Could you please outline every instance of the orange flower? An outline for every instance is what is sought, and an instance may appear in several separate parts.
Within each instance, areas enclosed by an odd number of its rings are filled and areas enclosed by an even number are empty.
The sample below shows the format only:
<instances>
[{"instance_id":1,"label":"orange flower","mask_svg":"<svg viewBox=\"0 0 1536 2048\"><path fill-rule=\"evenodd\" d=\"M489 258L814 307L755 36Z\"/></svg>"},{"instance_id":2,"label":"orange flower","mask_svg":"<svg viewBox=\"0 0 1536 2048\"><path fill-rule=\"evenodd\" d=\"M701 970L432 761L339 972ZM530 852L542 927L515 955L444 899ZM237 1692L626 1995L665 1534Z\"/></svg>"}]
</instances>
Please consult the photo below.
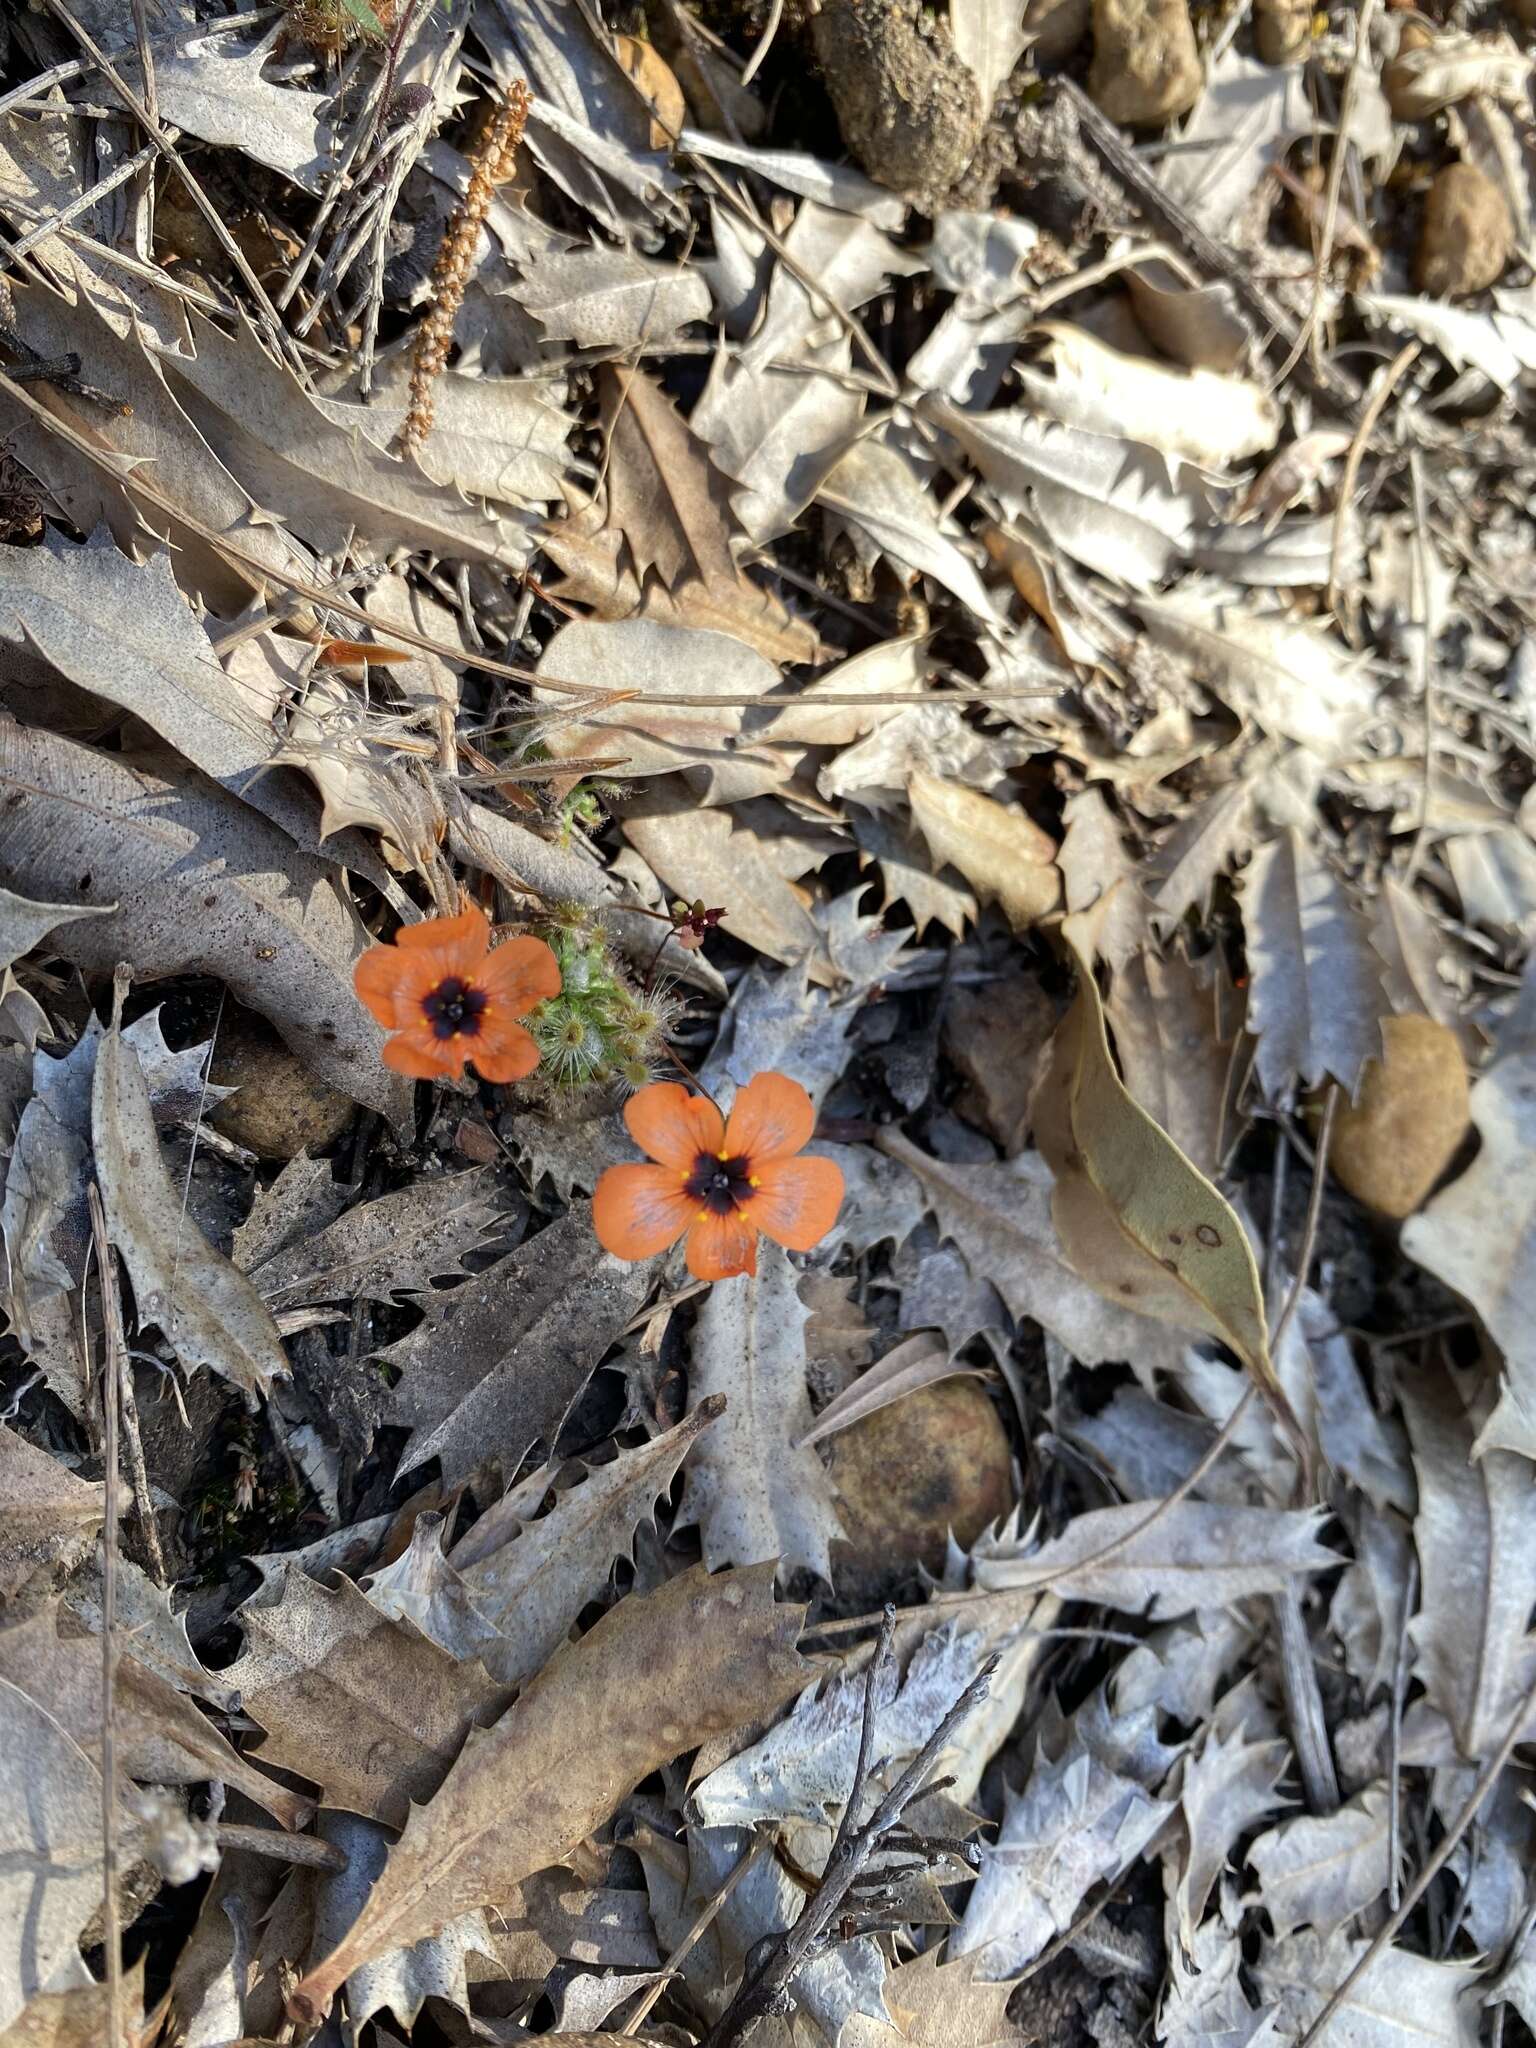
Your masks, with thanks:
<instances>
[{"instance_id":1,"label":"orange flower","mask_svg":"<svg viewBox=\"0 0 1536 2048\"><path fill-rule=\"evenodd\" d=\"M394 1034L383 1047L383 1064L399 1073L426 1079L460 1076L467 1059L487 1081L505 1083L524 1078L539 1063L536 1041L515 1020L561 990L561 973L551 949L540 938L518 937L490 951L490 928L484 913L473 905L454 918L435 918L401 928L393 944L374 947L357 962L354 974L355 991L377 1021Z\"/></svg>"},{"instance_id":2,"label":"orange flower","mask_svg":"<svg viewBox=\"0 0 1536 2048\"><path fill-rule=\"evenodd\" d=\"M843 1196L843 1175L835 1162L817 1157L794 1157L813 1135L814 1109L804 1088L779 1073L760 1073L739 1091L727 1122L711 1102L670 1081L648 1085L629 1098L624 1113L631 1136L655 1164L622 1164L603 1172L594 1194L593 1223L603 1248L626 1261L648 1258L687 1234L687 1268L697 1278L711 1281L756 1271L756 1238L760 1231L790 1250L809 1250L832 1228Z\"/></svg>"}]
</instances>

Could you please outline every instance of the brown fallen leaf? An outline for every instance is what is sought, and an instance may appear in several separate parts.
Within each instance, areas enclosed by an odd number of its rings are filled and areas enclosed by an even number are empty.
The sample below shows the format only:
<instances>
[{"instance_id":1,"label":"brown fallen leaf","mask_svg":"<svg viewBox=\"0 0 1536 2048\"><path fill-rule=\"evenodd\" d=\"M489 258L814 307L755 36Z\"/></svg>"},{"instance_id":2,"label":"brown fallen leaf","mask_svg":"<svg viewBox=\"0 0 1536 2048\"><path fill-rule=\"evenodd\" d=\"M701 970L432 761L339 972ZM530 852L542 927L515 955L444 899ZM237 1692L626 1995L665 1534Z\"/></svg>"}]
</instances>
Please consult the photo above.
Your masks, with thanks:
<instances>
[{"instance_id":1,"label":"brown fallen leaf","mask_svg":"<svg viewBox=\"0 0 1536 2048\"><path fill-rule=\"evenodd\" d=\"M1270 1359L1263 1293L1251 1245L1232 1207L1126 1090L1110 1054L1101 1000L1091 969L1078 957L1078 995L1057 1033L1053 1055L1031 1108L1038 1145L1056 1177L1051 1211L1067 1259L1100 1294L1160 1321L1203 1331L1228 1343L1289 1428L1300 1435Z\"/></svg>"},{"instance_id":2,"label":"brown fallen leaf","mask_svg":"<svg viewBox=\"0 0 1536 2048\"><path fill-rule=\"evenodd\" d=\"M913 820L925 838L936 863L952 866L985 898L997 901L1016 931L1028 930L1059 907L1062 877L1054 864L1055 842L1018 807L1003 804L978 791L916 768L907 780Z\"/></svg>"},{"instance_id":3,"label":"brown fallen leaf","mask_svg":"<svg viewBox=\"0 0 1536 2048\"><path fill-rule=\"evenodd\" d=\"M97 2048L109 2038L109 1987L104 1983L82 1982L40 1992L0 2037L0 2048ZM123 2048L146 2048L159 2032L158 2012L145 2021L143 1998L144 1960L142 1956L123 1974L121 2006Z\"/></svg>"},{"instance_id":4,"label":"brown fallen leaf","mask_svg":"<svg viewBox=\"0 0 1536 2048\"><path fill-rule=\"evenodd\" d=\"M745 575L731 550L736 527L730 508L731 486L662 390L637 370L613 366L603 373L602 425L607 438L606 481L600 498L544 532L543 548L565 573L558 594L592 606L600 619L639 617L729 633L779 664L820 660L820 640L811 625L791 616L780 600Z\"/></svg>"},{"instance_id":5,"label":"brown fallen leaf","mask_svg":"<svg viewBox=\"0 0 1536 2048\"><path fill-rule=\"evenodd\" d=\"M0 1596L11 1601L32 1578L56 1571L63 1577L84 1559L104 1518L104 1486L79 1480L61 1464L0 1423Z\"/></svg>"},{"instance_id":6,"label":"brown fallen leaf","mask_svg":"<svg viewBox=\"0 0 1536 2048\"><path fill-rule=\"evenodd\" d=\"M644 1776L713 1735L770 1714L809 1680L810 1668L794 1650L804 1609L773 1604L774 1564L710 1576L699 1566L651 1594L625 1597L579 1642L556 1658L492 1728L473 1734L434 1799L413 1811L365 1908L340 1945L310 1969L289 1998L291 2014L306 2023L319 2022L347 1975L376 1954L431 1934L459 1915L503 1899L523 1878L568 1856Z\"/></svg>"}]
</instances>

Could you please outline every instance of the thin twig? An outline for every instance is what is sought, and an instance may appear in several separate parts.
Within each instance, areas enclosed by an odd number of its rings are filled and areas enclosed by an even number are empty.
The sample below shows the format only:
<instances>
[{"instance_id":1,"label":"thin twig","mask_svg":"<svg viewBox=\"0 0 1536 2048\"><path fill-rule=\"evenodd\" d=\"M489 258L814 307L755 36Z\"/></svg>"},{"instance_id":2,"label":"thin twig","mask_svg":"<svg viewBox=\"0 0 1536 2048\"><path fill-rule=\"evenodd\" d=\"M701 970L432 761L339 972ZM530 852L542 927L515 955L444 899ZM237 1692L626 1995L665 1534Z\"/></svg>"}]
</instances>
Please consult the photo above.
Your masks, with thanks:
<instances>
[{"instance_id":1,"label":"thin twig","mask_svg":"<svg viewBox=\"0 0 1536 2048\"><path fill-rule=\"evenodd\" d=\"M1402 1715L1408 1675L1409 1628L1418 1593L1419 1571L1417 1555L1410 1555L1402 1612L1395 1649L1389 1736L1389 1904L1395 1910L1400 1903L1401 1883L1400 1805L1401 1737Z\"/></svg>"},{"instance_id":2,"label":"thin twig","mask_svg":"<svg viewBox=\"0 0 1536 2048\"><path fill-rule=\"evenodd\" d=\"M99 1189L93 1181L87 1192L104 1309L104 1352L102 1394L104 1417L105 1483L102 1586L102 1688L101 1755L103 1854L103 1924L107 1993L107 2048L123 2048L121 1929L118 1896L117 1781L115 1690L117 1660L116 1625L118 1542L118 1423L120 1391L124 1368L116 1268Z\"/></svg>"},{"instance_id":3,"label":"thin twig","mask_svg":"<svg viewBox=\"0 0 1536 2048\"><path fill-rule=\"evenodd\" d=\"M1331 538L1326 608L1337 618L1353 645L1354 633L1351 622L1339 616L1339 587L1342 571L1345 534L1361 465L1367 448L1386 405L1404 374L1420 354L1422 343L1412 340L1398 353L1374 386L1347 453L1338 492Z\"/></svg>"},{"instance_id":4,"label":"thin twig","mask_svg":"<svg viewBox=\"0 0 1536 2048\"><path fill-rule=\"evenodd\" d=\"M657 2001L678 1972L683 1961L706 1931L739 1884L769 1851L770 1837L761 1833L706 1901L665 1962L655 1982L647 1988L636 2008L619 2032L623 2036L634 2036Z\"/></svg>"},{"instance_id":5,"label":"thin twig","mask_svg":"<svg viewBox=\"0 0 1536 2048\"><path fill-rule=\"evenodd\" d=\"M1290 1289L1270 1337L1270 1355L1275 1356L1295 1314L1306 1286L1315 1249L1326 1182L1327 1163L1340 1090L1337 1082L1330 1082L1324 1102L1313 1164L1313 1179L1300 1248Z\"/></svg>"},{"instance_id":6,"label":"thin twig","mask_svg":"<svg viewBox=\"0 0 1536 2048\"><path fill-rule=\"evenodd\" d=\"M1270 1608L1276 1623L1281 1655L1282 1688L1303 1790L1309 1811L1316 1816L1331 1816L1340 1806L1340 1791L1328 1738L1309 1637L1294 1586L1287 1586L1270 1598Z\"/></svg>"},{"instance_id":7,"label":"thin twig","mask_svg":"<svg viewBox=\"0 0 1536 2048\"><path fill-rule=\"evenodd\" d=\"M1341 1982L1330 1995L1316 2019L1297 2043L1295 2048L1314 2048L1347 1999L1348 1993L1391 1942L1453 1854L1521 1740L1536 1709L1536 1681L1532 1683L1517 1708L1502 1743L1481 1772L1463 1808L1400 1901Z\"/></svg>"},{"instance_id":8,"label":"thin twig","mask_svg":"<svg viewBox=\"0 0 1536 2048\"><path fill-rule=\"evenodd\" d=\"M297 1866L335 1873L345 1872L350 1865L346 1851L318 1836L295 1834L283 1829L219 1822L215 1827L214 1838L218 1848L245 1851Z\"/></svg>"}]
</instances>

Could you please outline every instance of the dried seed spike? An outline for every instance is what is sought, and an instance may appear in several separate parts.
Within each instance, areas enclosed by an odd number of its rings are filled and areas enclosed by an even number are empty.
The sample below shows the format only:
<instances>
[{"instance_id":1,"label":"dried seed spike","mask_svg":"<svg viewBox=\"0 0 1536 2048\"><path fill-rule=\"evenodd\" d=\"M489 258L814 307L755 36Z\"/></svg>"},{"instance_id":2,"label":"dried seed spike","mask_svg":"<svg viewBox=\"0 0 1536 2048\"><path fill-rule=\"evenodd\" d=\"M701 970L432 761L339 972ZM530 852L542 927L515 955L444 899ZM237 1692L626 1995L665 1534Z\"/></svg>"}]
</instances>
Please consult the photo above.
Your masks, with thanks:
<instances>
[{"instance_id":1,"label":"dried seed spike","mask_svg":"<svg viewBox=\"0 0 1536 2048\"><path fill-rule=\"evenodd\" d=\"M435 407L433 385L445 366L452 343L454 325L473 264L476 243L496 188L511 174L533 102L526 83L519 79L509 86L504 103L492 115L473 159L468 188L451 218L433 268L434 303L420 326L413 356L407 411L394 446L405 455L420 447L432 429Z\"/></svg>"}]
</instances>

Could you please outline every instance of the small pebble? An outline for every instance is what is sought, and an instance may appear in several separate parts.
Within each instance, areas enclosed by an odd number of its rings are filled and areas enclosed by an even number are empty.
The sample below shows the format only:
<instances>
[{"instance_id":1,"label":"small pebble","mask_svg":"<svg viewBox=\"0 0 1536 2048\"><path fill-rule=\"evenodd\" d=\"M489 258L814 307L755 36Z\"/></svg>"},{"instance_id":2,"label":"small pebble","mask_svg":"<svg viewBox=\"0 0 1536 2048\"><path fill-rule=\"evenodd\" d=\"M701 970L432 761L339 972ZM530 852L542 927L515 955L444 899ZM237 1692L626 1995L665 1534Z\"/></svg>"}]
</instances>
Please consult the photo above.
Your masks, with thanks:
<instances>
[{"instance_id":1,"label":"small pebble","mask_svg":"<svg viewBox=\"0 0 1536 2048\"><path fill-rule=\"evenodd\" d=\"M1420 290L1440 299L1463 296L1489 288L1503 273L1512 253L1514 232L1508 206L1494 183L1474 166L1458 163L1443 168L1434 179L1426 202L1415 266L1415 280Z\"/></svg>"},{"instance_id":2,"label":"small pebble","mask_svg":"<svg viewBox=\"0 0 1536 2048\"><path fill-rule=\"evenodd\" d=\"M228 1008L218 1033L209 1079L239 1091L212 1111L209 1121L225 1136L265 1159L289 1160L303 1150L315 1155L336 1141L351 1123L356 1107L350 1099L314 1076L265 1021L242 1011L232 1021Z\"/></svg>"},{"instance_id":3,"label":"small pebble","mask_svg":"<svg viewBox=\"0 0 1536 2048\"><path fill-rule=\"evenodd\" d=\"M1131 126L1160 126L1190 110L1203 87L1203 74L1187 0L1093 0L1094 53L1088 84L1089 94L1107 118Z\"/></svg>"},{"instance_id":4,"label":"small pebble","mask_svg":"<svg viewBox=\"0 0 1536 2048\"><path fill-rule=\"evenodd\" d=\"M1388 1018L1383 1028L1385 1059L1367 1064L1356 1104L1341 1103L1335 1117L1328 1164L1335 1178L1355 1198L1381 1216L1400 1221L1420 1208L1456 1154L1469 1128L1469 1083L1460 1043L1451 1029L1427 1017L1413 1015Z\"/></svg>"},{"instance_id":5,"label":"small pebble","mask_svg":"<svg viewBox=\"0 0 1536 2048\"><path fill-rule=\"evenodd\" d=\"M1254 26L1257 52L1263 62L1275 67L1296 62L1310 50L1313 39L1314 0L1254 0Z\"/></svg>"}]
</instances>

